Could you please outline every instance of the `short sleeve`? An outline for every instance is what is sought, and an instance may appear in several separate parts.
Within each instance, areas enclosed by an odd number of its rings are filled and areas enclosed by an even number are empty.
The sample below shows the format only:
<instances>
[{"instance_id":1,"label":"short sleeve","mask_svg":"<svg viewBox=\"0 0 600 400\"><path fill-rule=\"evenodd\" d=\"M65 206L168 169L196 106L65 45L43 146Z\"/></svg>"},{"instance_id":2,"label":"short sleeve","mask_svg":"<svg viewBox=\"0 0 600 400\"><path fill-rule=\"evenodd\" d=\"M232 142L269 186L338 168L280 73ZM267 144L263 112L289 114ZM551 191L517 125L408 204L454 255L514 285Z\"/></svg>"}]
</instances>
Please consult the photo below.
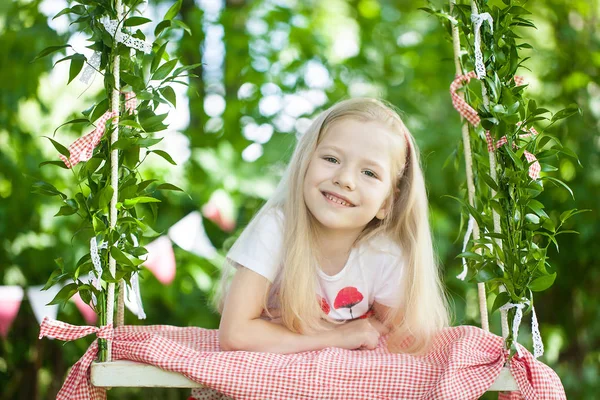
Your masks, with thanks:
<instances>
[{"instance_id":1,"label":"short sleeve","mask_svg":"<svg viewBox=\"0 0 600 400\"><path fill-rule=\"evenodd\" d=\"M267 211L260 215L244 230L227 255L229 259L263 276L272 283L274 282L281 265L281 250L283 238L283 215L281 211L273 209Z\"/></svg>"},{"instance_id":2,"label":"short sleeve","mask_svg":"<svg viewBox=\"0 0 600 400\"><path fill-rule=\"evenodd\" d=\"M400 285L405 265L404 259L398 248L395 249L385 255L382 269L374 289L374 301L382 305L389 307L397 306L401 295L400 291L402 286Z\"/></svg>"}]
</instances>

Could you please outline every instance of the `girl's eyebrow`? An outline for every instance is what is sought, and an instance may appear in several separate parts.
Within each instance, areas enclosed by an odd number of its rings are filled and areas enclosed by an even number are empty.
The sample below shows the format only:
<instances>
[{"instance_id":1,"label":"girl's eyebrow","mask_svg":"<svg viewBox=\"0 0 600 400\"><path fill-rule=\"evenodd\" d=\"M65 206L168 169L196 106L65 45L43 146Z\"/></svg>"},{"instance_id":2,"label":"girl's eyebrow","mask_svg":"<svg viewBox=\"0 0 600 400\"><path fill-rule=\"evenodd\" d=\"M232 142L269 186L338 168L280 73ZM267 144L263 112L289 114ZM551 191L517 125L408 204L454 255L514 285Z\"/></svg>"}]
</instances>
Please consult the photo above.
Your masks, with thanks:
<instances>
[{"instance_id":1,"label":"girl's eyebrow","mask_svg":"<svg viewBox=\"0 0 600 400\"><path fill-rule=\"evenodd\" d=\"M386 170L385 169L381 164L374 160L366 158L361 158L361 161L367 163L365 164L370 165L380 169L382 171ZM343 155L344 155L344 151L340 148L336 146L332 145L327 145L322 147L321 146L321 150L330 149L335 151Z\"/></svg>"}]
</instances>

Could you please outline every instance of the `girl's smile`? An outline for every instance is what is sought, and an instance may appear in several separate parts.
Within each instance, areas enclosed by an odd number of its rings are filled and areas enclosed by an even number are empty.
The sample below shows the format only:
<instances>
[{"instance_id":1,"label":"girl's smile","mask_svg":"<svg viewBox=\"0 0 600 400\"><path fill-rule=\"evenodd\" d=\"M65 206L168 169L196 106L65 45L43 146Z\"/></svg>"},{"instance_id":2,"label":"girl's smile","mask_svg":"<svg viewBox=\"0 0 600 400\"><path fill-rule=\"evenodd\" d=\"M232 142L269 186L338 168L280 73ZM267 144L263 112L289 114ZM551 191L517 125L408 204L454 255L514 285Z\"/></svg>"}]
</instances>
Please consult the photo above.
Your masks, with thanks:
<instances>
[{"instance_id":1,"label":"girl's smile","mask_svg":"<svg viewBox=\"0 0 600 400\"><path fill-rule=\"evenodd\" d=\"M355 205L351 203L348 199L344 197L331 192L327 192L323 191L322 193L327 202L331 203L336 206L344 208L355 207Z\"/></svg>"}]
</instances>

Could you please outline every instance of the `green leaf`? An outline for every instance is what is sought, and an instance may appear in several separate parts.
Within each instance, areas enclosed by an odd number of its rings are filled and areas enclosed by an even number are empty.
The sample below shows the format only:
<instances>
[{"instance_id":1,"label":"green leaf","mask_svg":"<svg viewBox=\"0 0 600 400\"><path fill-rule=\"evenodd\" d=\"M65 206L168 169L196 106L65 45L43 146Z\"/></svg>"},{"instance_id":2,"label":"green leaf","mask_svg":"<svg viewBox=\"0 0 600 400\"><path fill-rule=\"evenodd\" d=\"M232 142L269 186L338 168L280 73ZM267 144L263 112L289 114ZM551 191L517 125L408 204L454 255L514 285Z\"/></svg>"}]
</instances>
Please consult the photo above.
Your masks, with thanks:
<instances>
[{"instance_id":1,"label":"green leaf","mask_svg":"<svg viewBox=\"0 0 600 400\"><path fill-rule=\"evenodd\" d=\"M98 103L94 108L93 112L91 113L90 120L92 122L96 121L99 118L108 110L109 102L108 103L108 98L105 98L105 99Z\"/></svg>"},{"instance_id":2,"label":"green leaf","mask_svg":"<svg viewBox=\"0 0 600 400\"><path fill-rule=\"evenodd\" d=\"M511 300L509 294L506 292L500 292L497 296L494 302L491 311L492 314L494 312L507 303Z\"/></svg>"},{"instance_id":3,"label":"green leaf","mask_svg":"<svg viewBox=\"0 0 600 400\"><path fill-rule=\"evenodd\" d=\"M68 158L70 157L70 153L68 149L58 142L51 138L46 136L43 136L46 138L50 140L57 151L62 155Z\"/></svg>"},{"instance_id":4,"label":"green leaf","mask_svg":"<svg viewBox=\"0 0 600 400\"><path fill-rule=\"evenodd\" d=\"M160 150L152 150L148 152L150 152L154 153L160 156L166 160L171 164L173 165L177 165L168 153L164 151Z\"/></svg>"},{"instance_id":5,"label":"green leaf","mask_svg":"<svg viewBox=\"0 0 600 400\"><path fill-rule=\"evenodd\" d=\"M38 181L32 184L32 192L50 196L54 196L58 195L65 199L68 197L63 193L59 191L52 185L46 182L42 181Z\"/></svg>"},{"instance_id":6,"label":"green leaf","mask_svg":"<svg viewBox=\"0 0 600 400\"><path fill-rule=\"evenodd\" d=\"M529 289L535 292L538 292L543 291L547 289L552 286L556 278L556 271L555 273L548 275L542 276L535 279L529 284Z\"/></svg>"},{"instance_id":7,"label":"green leaf","mask_svg":"<svg viewBox=\"0 0 600 400\"><path fill-rule=\"evenodd\" d=\"M163 96L168 101L175 107L176 107L176 95L172 87L168 86L159 89L160 92Z\"/></svg>"},{"instance_id":8,"label":"green leaf","mask_svg":"<svg viewBox=\"0 0 600 400\"><path fill-rule=\"evenodd\" d=\"M172 20L172 23L182 29L191 36L192 36L192 34L191 30L187 24L180 20Z\"/></svg>"},{"instance_id":9,"label":"green leaf","mask_svg":"<svg viewBox=\"0 0 600 400\"><path fill-rule=\"evenodd\" d=\"M151 80L162 80L167 77L172 70L173 70L176 65L178 61L176 58L165 63L158 68L154 73L151 78Z\"/></svg>"},{"instance_id":10,"label":"green leaf","mask_svg":"<svg viewBox=\"0 0 600 400\"><path fill-rule=\"evenodd\" d=\"M564 222L573 216L578 214L586 212L591 211L590 209L584 209L580 210L574 209L573 209L563 212L560 216L560 220L562 224Z\"/></svg>"},{"instance_id":11,"label":"green leaf","mask_svg":"<svg viewBox=\"0 0 600 400\"><path fill-rule=\"evenodd\" d=\"M164 183L162 184L157 186L156 189L159 190L169 190L185 192L182 189L176 186L169 183Z\"/></svg>"},{"instance_id":12,"label":"green leaf","mask_svg":"<svg viewBox=\"0 0 600 400\"><path fill-rule=\"evenodd\" d=\"M72 13L72 12L71 8L67 7L62 10L51 19L53 20L63 15L67 14Z\"/></svg>"},{"instance_id":13,"label":"green leaf","mask_svg":"<svg viewBox=\"0 0 600 400\"><path fill-rule=\"evenodd\" d=\"M160 34L167 28L171 26L171 21L169 20L162 20L156 27L154 33L155 37L159 37Z\"/></svg>"},{"instance_id":14,"label":"green leaf","mask_svg":"<svg viewBox=\"0 0 600 400\"><path fill-rule=\"evenodd\" d=\"M119 126L125 126L130 127L136 129L143 130L142 126L137 122L133 120L120 120L119 122Z\"/></svg>"},{"instance_id":15,"label":"green leaf","mask_svg":"<svg viewBox=\"0 0 600 400\"><path fill-rule=\"evenodd\" d=\"M544 180L548 180L552 182L557 186L561 186L567 190L571 195L571 196L574 200L574 195L570 187L560 180L559 179L548 176L545 176L540 179Z\"/></svg>"},{"instance_id":16,"label":"green leaf","mask_svg":"<svg viewBox=\"0 0 600 400\"><path fill-rule=\"evenodd\" d=\"M123 203L125 207L131 207L137 204L146 203L159 203L162 201L160 200L152 197L142 196L141 197L137 197L130 199L126 199Z\"/></svg>"},{"instance_id":17,"label":"green leaf","mask_svg":"<svg viewBox=\"0 0 600 400\"><path fill-rule=\"evenodd\" d=\"M480 171L479 175L487 185L489 187L496 192L500 191L499 190L497 184L492 178L491 176L490 176L486 173L482 171Z\"/></svg>"},{"instance_id":18,"label":"green leaf","mask_svg":"<svg viewBox=\"0 0 600 400\"><path fill-rule=\"evenodd\" d=\"M54 165L64 169L68 169L68 168L63 161L46 161L39 164L39 167L41 167L45 165Z\"/></svg>"},{"instance_id":19,"label":"green leaf","mask_svg":"<svg viewBox=\"0 0 600 400\"><path fill-rule=\"evenodd\" d=\"M99 208L103 209L103 208L107 207L111 200L114 192L114 189L110 186L105 186L101 191L99 195L99 201L98 199Z\"/></svg>"},{"instance_id":20,"label":"green leaf","mask_svg":"<svg viewBox=\"0 0 600 400\"><path fill-rule=\"evenodd\" d=\"M570 105L564 109L559 111L553 115L551 121L552 123L561 119L567 118L577 113L582 114L582 112L580 108L579 108L577 104L572 104Z\"/></svg>"},{"instance_id":21,"label":"green leaf","mask_svg":"<svg viewBox=\"0 0 600 400\"><path fill-rule=\"evenodd\" d=\"M178 13L182 5L182 0L177 0L168 10L163 18L163 20L172 20Z\"/></svg>"},{"instance_id":22,"label":"green leaf","mask_svg":"<svg viewBox=\"0 0 600 400\"><path fill-rule=\"evenodd\" d=\"M156 52L152 60L150 72L154 73L165 53L166 45L167 47L168 42L165 42Z\"/></svg>"},{"instance_id":23,"label":"green leaf","mask_svg":"<svg viewBox=\"0 0 600 400\"><path fill-rule=\"evenodd\" d=\"M36 61L38 59L46 56L60 50L72 46L67 44L68 45L51 46L44 49L30 62L32 62Z\"/></svg>"},{"instance_id":24,"label":"green leaf","mask_svg":"<svg viewBox=\"0 0 600 400\"><path fill-rule=\"evenodd\" d=\"M54 132L53 135L54 136L58 130L59 129L64 126L69 124L73 124L86 122L89 123L90 121L86 118L77 118L79 119L74 119L66 122L57 127Z\"/></svg>"},{"instance_id":25,"label":"green leaf","mask_svg":"<svg viewBox=\"0 0 600 400\"><path fill-rule=\"evenodd\" d=\"M148 22L152 22L152 20L144 17L135 16L129 18L125 20L123 26L127 27L128 26L137 26L148 23Z\"/></svg>"},{"instance_id":26,"label":"green leaf","mask_svg":"<svg viewBox=\"0 0 600 400\"><path fill-rule=\"evenodd\" d=\"M63 206L62 206L57 214L54 215L57 216L66 216L74 214L78 211L78 206L74 207L70 205L65 205Z\"/></svg>"},{"instance_id":27,"label":"green leaf","mask_svg":"<svg viewBox=\"0 0 600 400\"><path fill-rule=\"evenodd\" d=\"M56 295L53 299L48 305L52 305L56 304L65 303L74 295L77 293L77 284L73 283L72 283L65 285Z\"/></svg>"},{"instance_id":28,"label":"green leaf","mask_svg":"<svg viewBox=\"0 0 600 400\"><path fill-rule=\"evenodd\" d=\"M544 205L540 202L534 199L530 199L527 205L527 206L539 216L548 218L548 216L544 210Z\"/></svg>"},{"instance_id":29,"label":"green leaf","mask_svg":"<svg viewBox=\"0 0 600 400\"><path fill-rule=\"evenodd\" d=\"M142 89L146 86L142 78L138 76L128 73L125 72L121 73L121 79L127 83L127 84L131 85L134 90Z\"/></svg>"},{"instance_id":30,"label":"green leaf","mask_svg":"<svg viewBox=\"0 0 600 400\"><path fill-rule=\"evenodd\" d=\"M122 265L133 266L134 266L134 264L121 250L114 246L111 246L110 251L111 256L115 259L116 262Z\"/></svg>"},{"instance_id":31,"label":"green leaf","mask_svg":"<svg viewBox=\"0 0 600 400\"><path fill-rule=\"evenodd\" d=\"M52 272L52 273L47 281L45 285L41 290L46 290L58 282L68 274L63 273L61 269L57 269Z\"/></svg>"},{"instance_id":32,"label":"green leaf","mask_svg":"<svg viewBox=\"0 0 600 400\"><path fill-rule=\"evenodd\" d=\"M147 148L159 143L160 142L164 139L163 137L159 138L153 138L147 137L145 138L141 138L137 140L136 145L141 146L139 147Z\"/></svg>"},{"instance_id":33,"label":"green leaf","mask_svg":"<svg viewBox=\"0 0 600 400\"><path fill-rule=\"evenodd\" d=\"M70 68L69 73L69 79L67 84L69 84L80 72L86 60L85 56L81 54L76 54L71 60Z\"/></svg>"}]
</instances>

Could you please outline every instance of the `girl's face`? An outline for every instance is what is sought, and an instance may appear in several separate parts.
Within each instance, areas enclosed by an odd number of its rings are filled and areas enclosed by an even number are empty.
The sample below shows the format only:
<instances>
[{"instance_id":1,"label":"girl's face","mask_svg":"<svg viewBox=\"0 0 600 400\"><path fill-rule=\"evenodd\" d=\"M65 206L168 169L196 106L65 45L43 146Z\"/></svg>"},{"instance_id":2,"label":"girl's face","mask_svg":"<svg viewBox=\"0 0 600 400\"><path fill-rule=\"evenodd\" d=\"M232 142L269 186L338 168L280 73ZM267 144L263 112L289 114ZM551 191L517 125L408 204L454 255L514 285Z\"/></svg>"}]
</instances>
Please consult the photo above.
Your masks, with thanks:
<instances>
[{"instance_id":1,"label":"girl's face","mask_svg":"<svg viewBox=\"0 0 600 400\"><path fill-rule=\"evenodd\" d=\"M345 117L331 125L312 156L305 176L303 190L305 203L317 222L320 229L329 233L340 232L359 232L375 217L383 219L391 190L392 151L393 147L392 135L384 125L377 122L365 122Z\"/></svg>"}]
</instances>

